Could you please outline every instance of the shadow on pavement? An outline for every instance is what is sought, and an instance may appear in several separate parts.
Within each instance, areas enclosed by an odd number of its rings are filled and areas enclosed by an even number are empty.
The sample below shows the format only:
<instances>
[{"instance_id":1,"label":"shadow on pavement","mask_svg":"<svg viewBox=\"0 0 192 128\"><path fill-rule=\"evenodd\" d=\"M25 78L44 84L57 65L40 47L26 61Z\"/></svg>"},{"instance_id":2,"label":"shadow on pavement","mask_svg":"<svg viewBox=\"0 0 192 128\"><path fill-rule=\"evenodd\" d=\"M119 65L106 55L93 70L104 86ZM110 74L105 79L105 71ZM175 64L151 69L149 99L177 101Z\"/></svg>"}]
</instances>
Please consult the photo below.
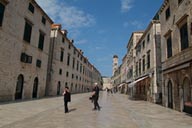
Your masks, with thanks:
<instances>
[{"instance_id":1,"label":"shadow on pavement","mask_svg":"<svg viewBox=\"0 0 192 128\"><path fill-rule=\"evenodd\" d=\"M70 112L78 110L75 108L73 108L68 111Z\"/></svg>"}]
</instances>

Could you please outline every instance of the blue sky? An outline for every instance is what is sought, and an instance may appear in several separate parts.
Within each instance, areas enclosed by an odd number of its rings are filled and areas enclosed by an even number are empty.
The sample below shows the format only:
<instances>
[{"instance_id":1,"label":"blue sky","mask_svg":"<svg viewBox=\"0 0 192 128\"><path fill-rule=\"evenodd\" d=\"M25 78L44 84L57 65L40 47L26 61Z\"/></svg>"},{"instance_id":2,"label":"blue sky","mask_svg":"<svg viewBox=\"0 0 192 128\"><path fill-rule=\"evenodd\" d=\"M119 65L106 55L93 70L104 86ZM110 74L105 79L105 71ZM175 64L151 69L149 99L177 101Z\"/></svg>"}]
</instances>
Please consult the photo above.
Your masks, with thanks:
<instances>
[{"instance_id":1,"label":"blue sky","mask_svg":"<svg viewBox=\"0 0 192 128\"><path fill-rule=\"evenodd\" d=\"M118 55L119 59L119 64L122 64L122 59L126 53L126 46L132 32L145 29L160 7L164 0L36 0L38 4L39 4L55 23L59 23L62 24L62 28L68 30L68 38L73 39L75 47L82 49L84 52L84 56L88 57L89 61L100 71L103 76L112 76L112 63L113 55Z\"/></svg>"}]
</instances>

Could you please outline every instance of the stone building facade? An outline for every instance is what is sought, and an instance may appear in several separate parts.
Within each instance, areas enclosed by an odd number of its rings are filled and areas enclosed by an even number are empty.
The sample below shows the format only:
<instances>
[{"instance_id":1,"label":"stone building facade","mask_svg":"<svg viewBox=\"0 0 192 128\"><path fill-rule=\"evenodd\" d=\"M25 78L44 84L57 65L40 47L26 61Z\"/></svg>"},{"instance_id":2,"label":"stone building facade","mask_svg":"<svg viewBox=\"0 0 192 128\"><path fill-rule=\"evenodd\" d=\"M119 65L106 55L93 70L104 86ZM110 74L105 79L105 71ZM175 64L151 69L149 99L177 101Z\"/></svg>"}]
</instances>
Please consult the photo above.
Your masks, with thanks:
<instances>
[{"instance_id":1,"label":"stone building facade","mask_svg":"<svg viewBox=\"0 0 192 128\"><path fill-rule=\"evenodd\" d=\"M126 82L128 86L128 93L130 96L130 98L134 98L135 93L136 89L129 85L134 81L135 77L135 60L136 52L135 48L137 43L143 34L143 32L141 31L136 31L138 32L133 32L130 38L129 39L127 46L127 54L126 52L127 60L127 75Z\"/></svg>"},{"instance_id":2,"label":"stone building facade","mask_svg":"<svg viewBox=\"0 0 192 128\"><path fill-rule=\"evenodd\" d=\"M73 43L73 40L68 39L67 35L67 31L62 29L61 25L57 24L53 24L52 26L51 35L51 42L50 53L49 60L48 73L47 77L48 95L61 95L65 86L68 86L71 92L71 93L75 93L86 92L89 90L93 90L91 89L96 81L101 87L102 83L101 82L102 80L100 72L93 66L83 54L82 50L76 48Z\"/></svg>"},{"instance_id":3,"label":"stone building facade","mask_svg":"<svg viewBox=\"0 0 192 128\"><path fill-rule=\"evenodd\" d=\"M1 12L0 17L0 70L0 101L4 101L22 99L26 99L37 98L41 97L45 95L46 82L47 66L49 49L51 25L53 22L41 8L34 0L0 0L0 8Z\"/></svg>"},{"instance_id":4,"label":"stone building facade","mask_svg":"<svg viewBox=\"0 0 192 128\"><path fill-rule=\"evenodd\" d=\"M135 60L135 80L133 83L129 84L135 88L136 88L135 96L140 99L141 99L156 103L160 103L161 101L161 77L160 73L161 69L161 51L160 47L161 43L160 44L161 37L160 39L161 34L161 30L160 25L161 27L159 20L152 20L143 34L137 43L135 49L136 53Z\"/></svg>"},{"instance_id":5,"label":"stone building facade","mask_svg":"<svg viewBox=\"0 0 192 128\"><path fill-rule=\"evenodd\" d=\"M109 77L102 76L104 77L102 77L103 81L103 90L108 89L112 89L112 87L111 78Z\"/></svg>"},{"instance_id":6,"label":"stone building facade","mask_svg":"<svg viewBox=\"0 0 192 128\"><path fill-rule=\"evenodd\" d=\"M184 111L192 113L192 0L165 0L160 10L161 34L162 32L161 40L162 44L161 45L162 53L161 51L162 57L162 68L163 84L162 88L163 98L163 106L171 108L180 111Z\"/></svg>"},{"instance_id":7,"label":"stone building facade","mask_svg":"<svg viewBox=\"0 0 192 128\"><path fill-rule=\"evenodd\" d=\"M65 86L69 86L72 93L77 93L90 91L96 81L102 89L102 78L100 73L88 60L83 54L83 52L75 47L72 40L67 39L67 31L62 31L60 25L55 25L49 17L35 1L36 0L0 0L0 70L0 101L23 100L35 98L40 98L46 96L50 96L61 95Z\"/></svg>"}]
</instances>

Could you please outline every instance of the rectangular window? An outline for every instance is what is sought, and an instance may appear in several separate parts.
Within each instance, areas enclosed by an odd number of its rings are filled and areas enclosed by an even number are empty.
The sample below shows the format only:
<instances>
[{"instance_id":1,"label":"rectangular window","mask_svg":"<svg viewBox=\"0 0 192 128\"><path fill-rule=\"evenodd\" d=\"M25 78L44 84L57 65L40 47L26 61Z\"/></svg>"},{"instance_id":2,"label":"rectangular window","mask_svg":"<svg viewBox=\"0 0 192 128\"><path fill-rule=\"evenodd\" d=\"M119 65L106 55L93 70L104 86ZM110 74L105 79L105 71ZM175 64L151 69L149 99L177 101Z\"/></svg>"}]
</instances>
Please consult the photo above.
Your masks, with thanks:
<instances>
[{"instance_id":1,"label":"rectangular window","mask_svg":"<svg viewBox=\"0 0 192 128\"><path fill-rule=\"evenodd\" d=\"M68 48L69 49L71 49L71 45L69 43Z\"/></svg>"},{"instance_id":2,"label":"rectangular window","mask_svg":"<svg viewBox=\"0 0 192 128\"><path fill-rule=\"evenodd\" d=\"M150 67L150 51L148 51L147 54L147 69L151 68Z\"/></svg>"},{"instance_id":3,"label":"rectangular window","mask_svg":"<svg viewBox=\"0 0 192 128\"><path fill-rule=\"evenodd\" d=\"M82 71L82 64L80 64L80 74Z\"/></svg>"},{"instance_id":4,"label":"rectangular window","mask_svg":"<svg viewBox=\"0 0 192 128\"><path fill-rule=\"evenodd\" d=\"M74 56L76 54L76 50L74 46Z\"/></svg>"},{"instance_id":5,"label":"rectangular window","mask_svg":"<svg viewBox=\"0 0 192 128\"><path fill-rule=\"evenodd\" d=\"M5 6L4 5L0 3L0 26L2 26L4 14Z\"/></svg>"},{"instance_id":6,"label":"rectangular window","mask_svg":"<svg viewBox=\"0 0 192 128\"><path fill-rule=\"evenodd\" d=\"M74 78L74 74L72 74L72 80Z\"/></svg>"},{"instance_id":7,"label":"rectangular window","mask_svg":"<svg viewBox=\"0 0 192 128\"><path fill-rule=\"evenodd\" d=\"M73 62L72 67L74 70L75 66L75 58L73 58Z\"/></svg>"},{"instance_id":8,"label":"rectangular window","mask_svg":"<svg viewBox=\"0 0 192 128\"><path fill-rule=\"evenodd\" d=\"M63 36L62 38L62 42L64 43L65 42L65 38Z\"/></svg>"},{"instance_id":9,"label":"rectangular window","mask_svg":"<svg viewBox=\"0 0 192 128\"><path fill-rule=\"evenodd\" d=\"M43 15L42 18L41 22L45 25L46 23L46 19Z\"/></svg>"},{"instance_id":10,"label":"rectangular window","mask_svg":"<svg viewBox=\"0 0 192 128\"><path fill-rule=\"evenodd\" d=\"M64 52L63 48L62 50L61 48L60 60L62 62L63 62Z\"/></svg>"},{"instance_id":11,"label":"rectangular window","mask_svg":"<svg viewBox=\"0 0 192 128\"><path fill-rule=\"evenodd\" d=\"M38 48L42 50L43 50L44 44L44 37L45 35L44 34L40 32L39 37L39 41Z\"/></svg>"},{"instance_id":12,"label":"rectangular window","mask_svg":"<svg viewBox=\"0 0 192 128\"><path fill-rule=\"evenodd\" d=\"M29 22L26 21L25 24L24 33L23 40L24 40L29 43L30 43L31 38L32 26Z\"/></svg>"},{"instance_id":13,"label":"rectangular window","mask_svg":"<svg viewBox=\"0 0 192 128\"><path fill-rule=\"evenodd\" d=\"M172 40L170 35L167 40L167 58L171 57L172 55Z\"/></svg>"},{"instance_id":14,"label":"rectangular window","mask_svg":"<svg viewBox=\"0 0 192 128\"><path fill-rule=\"evenodd\" d=\"M143 50L145 47L145 41L143 41Z\"/></svg>"},{"instance_id":15,"label":"rectangular window","mask_svg":"<svg viewBox=\"0 0 192 128\"><path fill-rule=\"evenodd\" d=\"M32 56L30 56L25 53L21 53L20 60L21 62L28 63L32 63Z\"/></svg>"},{"instance_id":16,"label":"rectangular window","mask_svg":"<svg viewBox=\"0 0 192 128\"><path fill-rule=\"evenodd\" d=\"M69 67L70 63L70 54L68 54L67 60L67 64Z\"/></svg>"},{"instance_id":17,"label":"rectangular window","mask_svg":"<svg viewBox=\"0 0 192 128\"><path fill-rule=\"evenodd\" d=\"M143 56L143 72L145 72L145 56Z\"/></svg>"},{"instance_id":18,"label":"rectangular window","mask_svg":"<svg viewBox=\"0 0 192 128\"><path fill-rule=\"evenodd\" d=\"M69 75L69 72L66 72L66 77L70 76Z\"/></svg>"},{"instance_id":19,"label":"rectangular window","mask_svg":"<svg viewBox=\"0 0 192 128\"><path fill-rule=\"evenodd\" d=\"M79 68L79 61L77 61L77 65L76 69L78 72Z\"/></svg>"},{"instance_id":20,"label":"rectangular window","mask_svg":"<svg viewBox=\"0 0 192 128\"><path fill-rule=\"evenodd\" d=\"M180 39L181 43L181 50L183 50L189 47L188 36L188 30L187 23L185 23L182 27L181 25L180 32L180 37L181 41Z\"/></svg>"},{"instance_id":21,"label":"rectangular window","mask_svg":"<svg viewBox=\"0 0 192 128\"><path fill-rule=\"evenodd\" d=\"M62 69L59 69L59 74L62 75Z\"/></svg>"},{"instance_id":22,"label":"rectangular window","mask_svg":"<svg viewBox=\"0 0 192 128\"><path fill-rule=\"evenodd\" d=\"M165 15L166 21L170 16L170 7L168 7L165 13Z\"/></svg>"},{"instance_id":23,"label":"rectangular window","mask_svg":"<svg viewBox=\"0 0 192 128\"><path fill-rule=\"evenodd\" d=\"M29 2L28 10L33 13L34 13L34 6L30 3Z\"/></svg>"},{"instance_id":24,"label":"rectangular window","mask_svg":"<svg viewBox=\"0 0 192 128\"><path fill-rule=\"evenodd\" d=\"M147 37L147 42L151 41L150 40L150 34L148 34Z\"/></svg>"},{"instance_id":25,"label":"rectangular window","mask_svg":"<svg viewBox=\"0 0 192 128\"><path fill-rule=\"evenodd\" d=\"M36 67L39 67L40 69L41 65L41 60L37 59L36 63Z\"/></svg>"}]
</instances>

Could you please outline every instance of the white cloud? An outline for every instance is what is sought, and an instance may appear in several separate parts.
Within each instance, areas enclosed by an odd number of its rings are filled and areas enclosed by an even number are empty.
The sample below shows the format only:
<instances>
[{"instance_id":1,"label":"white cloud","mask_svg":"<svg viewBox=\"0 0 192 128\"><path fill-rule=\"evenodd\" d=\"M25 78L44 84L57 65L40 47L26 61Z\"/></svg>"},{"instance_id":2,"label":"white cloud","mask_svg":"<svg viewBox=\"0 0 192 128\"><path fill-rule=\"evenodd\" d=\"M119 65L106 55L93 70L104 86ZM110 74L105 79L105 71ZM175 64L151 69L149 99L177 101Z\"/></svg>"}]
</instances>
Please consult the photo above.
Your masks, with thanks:
<instances>
[{"instance_id":1,"label":"white cloud","mask_svg":"<svg viewBox=\"0 0 192 128\"><path fill-rule=\"evenodd\" d=\"M141 21L133 20L135 21L132 21L126 22L122 25L127 28L128 27L133 26L137 29L143 29L144 25L145 24Z\"/></svg>"},{"instance_id":2,"label":"white cloud","mask_svg":"<svg viewBox=\"0 0 192 128\"><path fill-rule=\"evenodd\" d=\"M93 16L89 14L88 14L81 10L73 6L70 6L63 2L56 0L46 0L46 3L45 0L36 0L39 5L41 6L54 22L62 24L63 28L68 29L72 29L77 28L90 26L94 24L95 22L95 20Z\"/></svg>"},{"instance_id":3,"label":"white cloud","mask_svg":"<svg viewBox=\"0 0 192 128\"><path fill-rule=\"evenodd\" d=\"M128 12L132 7L132 0L121 0L121 11L124 12Z\"/></svg>"}]
</instances>

